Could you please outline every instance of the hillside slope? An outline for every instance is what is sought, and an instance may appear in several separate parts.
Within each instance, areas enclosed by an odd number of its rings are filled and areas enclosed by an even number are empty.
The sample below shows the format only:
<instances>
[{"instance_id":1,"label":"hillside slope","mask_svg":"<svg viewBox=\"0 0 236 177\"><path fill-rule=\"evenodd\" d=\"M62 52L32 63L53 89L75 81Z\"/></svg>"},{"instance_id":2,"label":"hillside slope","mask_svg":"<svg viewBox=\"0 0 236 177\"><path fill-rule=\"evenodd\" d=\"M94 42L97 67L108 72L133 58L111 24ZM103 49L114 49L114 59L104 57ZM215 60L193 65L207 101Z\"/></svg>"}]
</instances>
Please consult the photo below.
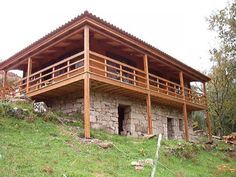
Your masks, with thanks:
<instances>
[{"instance_id":1,"label":"hillside slope","mask_svg":"<svg viewBox=\"0 0 236 177\"><path fill-rule=\"evenodd\" d=\"M155 153L156 145L156 139L139 139L124 137L116 135L111 135L101 131L92 130L92 136L98 139L111 141L116 146L106 149L104 149L93 143L84 143L79 137L82 131L75 123L68 125L62 125L58 123L46 122L40 118L29 118L25 120L19 120L13 117L0 116L0 176L7 177L17 177L28 176L32 177L45 176L53 176L57 177L61 176L68 177L88 176L103 177L112 176L129 177L150 176L152 167L146 165L143 170L135 170L131 163L132 161L142 159L153 158ZM236 169L236 163L235 158L226 151L229 147L221 143L216 147L207 149L203 144L196 145L186 144L184 142L170 141L163 141L161 148L160 163L157 168L158 176L168 177L169 176L207 177L214 176L235 176L236 172L230 172L230 169Z\"/></svg>"},{"instance_id":2,"label":"hillside slope","mask_svg":"<svg viewBox=\"0 0 236 177\"><path fill-rule=\"evenodd\" d=\"M9 85L10 85L16 82L17 80L18 82L21 78L19 76L12 72L8 72L7 75L7 81ZM4 72L0 71L0 88L1 90L2 86L3 73Z\"/></svg>"}]
</instances>

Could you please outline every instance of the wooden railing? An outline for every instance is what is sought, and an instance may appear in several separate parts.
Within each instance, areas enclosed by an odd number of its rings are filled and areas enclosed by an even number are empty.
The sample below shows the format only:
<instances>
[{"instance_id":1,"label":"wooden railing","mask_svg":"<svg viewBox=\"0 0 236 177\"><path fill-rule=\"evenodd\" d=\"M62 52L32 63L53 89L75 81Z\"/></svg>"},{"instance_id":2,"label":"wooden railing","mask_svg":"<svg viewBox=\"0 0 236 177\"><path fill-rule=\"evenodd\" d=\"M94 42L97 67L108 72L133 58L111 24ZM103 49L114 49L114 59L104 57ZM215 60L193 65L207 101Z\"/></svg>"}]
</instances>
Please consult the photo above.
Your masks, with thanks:
<instances>
[{"instance_id":1,"label":"wooden railing","mask_svg":"<svg viewBox=\"0 0 236 177\"><path fill-rule=\"evenodd\" d=\"M202 105L207 105L207 99L204 93L201 93L188 88L185 88L184 92L186 101L189 102Z\"/></svg>"},{"instance_id":2,"label":"wooden railing","mask_svg":"<svg viewBox=\"0 0 236 177\"><path fill-rule=\"evenodd\" d=\"M25 77L20 80L14 83L13 86L15 93L26 94L27 81L27 77Z\"/></svg>"},{"instance_id":3,"label":"wooden railing","mask_svg":"<svg viewBox=\"0 0 236 177\"><path fill-rule=\"evenodd\" d=\"M165 79L154 75L153 74L149 74L149 78L150 90L155 91L159 93L166 94L166 95L178 98L183 98L182 90L183 90L181 86L178 84Z\"/></svg>"},{"instance_id":4,"label":"wooden railing","mask_svg":"<svg viewBox=\"0 0 236 177\"><path fill-rule=\"evenodd\" d=\"M148 76L149 80L147 83L147 78L146 74L143 70L116 60L94 52L90 51L89 54L89 72L96 75L112 80L120 82L124 84L131 85L134 87L140 87L138 88L148 89L147 84L149 81L149 89L159 94L162 94L173 98L182 99L184 94L187 102L202 105L206 105L206 98L203 93L198 93L188 88L182 88L181 85L150 73ZM16 84L15 90L22 93L29 93L59 82L61 82L72 77L82 74L84 71L84 51L74 55L52 65L30 75L29 78L25 77L20 80Z\"/></svg>"},{"instance_id":5,"label":"wooden railing","mask_svg":"<svg viewBox=\"0 0 236 177\"><path fill-rule=\"evenodd\" d=\"M69 78L74 77L81 74L84 70L84 52L80 52L80 53L74 55L54 64L41 70L30 75L28 79L25 77L20 80L15 84L17 85L15 89L21 93L26 93L28 88L28 92L30 92L35 91L48 86L65 80ZM28 80L28 84L27 83Z\"/></svg>"},{"instance_id":6,"label":"wooden railing","mask_svg":"<svg viewBox=\"0 0 236 177\"><path fill-rule=\"evenodd\" d=\"M123 83L139 87L146 88L147 84L146 73L142 70L129 65L123 63L108 57L101 55L97 53L93 52L90 51L90 57L89 61L90 65L90 72L91 72L100 76L114 80L119 81Z\"/></svg>"},{"instance_id":7,"label":"wooden railing","mask_svg":"<svg viewBox=\"0 0 236 177\"><path fill-rule=\"evenodd\" d=\"M90 72L97 75L124 83L130 85L145 88L147 89L147 84L146 73L142 70L126 64L105 56L94 52L90 51L89 66ZM175 83L163 78L149 73L149 84L150 90L172 97L183 99L183 89L180 84ZM184 88L185 99L189 102L202 105L206 105L206 99L203 94L197 92L187 88Z\"/></svg>"}]
</instances>

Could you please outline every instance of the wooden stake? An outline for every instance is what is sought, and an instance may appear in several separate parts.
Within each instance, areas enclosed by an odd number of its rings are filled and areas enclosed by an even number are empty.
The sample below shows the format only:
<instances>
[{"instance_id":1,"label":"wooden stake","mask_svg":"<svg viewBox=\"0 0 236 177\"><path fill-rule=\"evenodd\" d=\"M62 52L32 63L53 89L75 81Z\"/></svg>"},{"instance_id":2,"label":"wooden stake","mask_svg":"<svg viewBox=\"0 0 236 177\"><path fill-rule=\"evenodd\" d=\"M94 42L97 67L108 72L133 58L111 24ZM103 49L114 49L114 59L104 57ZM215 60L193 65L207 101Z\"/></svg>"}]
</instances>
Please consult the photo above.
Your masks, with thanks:
<instances>
[{"instance_id":1,"label":"wooden stake","mask_svg":"<svg viewBox=\"0 0 236 177\"><path fill-rule=\"evenodd\" d=\"M208 130L208 139L211 143L212 139L212 133L211 124L211 120L210 120L208 111L206 108L205 113L205 114ZM206 100L206 104L208 108L207 98L207 94L205 82L203 84L203 89Z\"/></svg>"},{"instance_id":2,"label":"wooden stake","mask_svg":"<svg viewBox=\"0 0 236 177\"><path fill-rule=\"evenodd\" d=\"M154 160L153 167L151 175L151 177L155 177L157 165L158 160L159 156L159 150L161 145L162 135L163 134L159 134L157 145L156 155L155 156Z\"/></svg>"},{"instance_id":3,"label":"wooden stake","mask_svg":"<svg viewBox=\"0 0 236 177\"><path fill-rule=\"evenodd\" d=\"M181 89L182 87L182 94L184 101L183 107L184 123L184 127L185 139L188 143L189 139L188 124L188 118L187 109L185 97L184 88L184 82L183 73L181 70L179 74Z\"/></svg>"},{"instance_id":4,"label":"wooden stake","mask_svg":"<svg viewBox=\"0 0 236 177\"><path fill-rule=\"evenodd\" d=\"M30 92L29 91L29 80L32 70L32 59L30 58L28 58L28 62L27 73L27 80L26 89L26 93Z\"/></svg>"},{"instance_id":5,"label":"wooden stake","mask_svg":"<svg viewBox=\"0 0 236 177\"><path fill-rule=\"evenodd\" d=\"M90 86L89 69L89 28L86 26L85 25L84 32L84 66L85 70L84 79L84 134L85 138L90 138Z\"/></svg>"}]
</instances>

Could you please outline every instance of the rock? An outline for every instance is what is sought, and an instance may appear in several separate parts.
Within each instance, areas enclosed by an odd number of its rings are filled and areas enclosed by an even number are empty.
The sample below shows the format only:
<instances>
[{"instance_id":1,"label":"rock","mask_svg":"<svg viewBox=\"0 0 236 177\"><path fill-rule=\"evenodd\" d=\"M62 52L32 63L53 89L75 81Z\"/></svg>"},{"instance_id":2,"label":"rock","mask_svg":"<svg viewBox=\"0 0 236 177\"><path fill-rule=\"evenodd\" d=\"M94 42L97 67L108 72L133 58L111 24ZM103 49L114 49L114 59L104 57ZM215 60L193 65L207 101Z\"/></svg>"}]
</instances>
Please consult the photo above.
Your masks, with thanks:
<instances>
[{"instance_id":1,"label":"rock","mask_svg":"<svg viewBox=\"0 0 236 177\"><path fill-rule=\"evenodd\" d=\"M138 166L140 164L136 161L132 161L131 164L133 166Z\"/></svg>"},{"instance_id":2,"label":"rock","mask_svg":"<svg viewBox=\"0 0 236 177\"><path fill-rule=\"evenodd\" d=\"M148 158L150 159L145 159L145 164L148 165L152 166L154 163L153 159L152 159Z\"/></svg>"},{"instance_id":3,"label":"rock","mask_svg":"<svg viewBox=\"0 0 236 177\"><path fill-rule=\"evenodd\" d=\"M143 160L133 161L132 160L131 165L135 167L136 170L142 170L145 168L143 167L147 165L152 166L154 162L153 159L149 159L151 158Z\"/></svg>"},{"instance_id":4,"label":"rock","mask_svg":"<svg viewBox=\"0 0 236 177\"><path fill-rule=\"evenodd\" d=\"M153 134L148 135L150 134L146 134L145 133L144 138L151 139L155 137L157 135Z\"/></svg>"},{"instance_id":5,"label":"rock","mask_svg":"<svg viewBox=\"0 0 236 177\"><path fill-rule=\"evenodd\" d=\"M14 110L15 117L19 119L24 119L24 110L20 108L15 107Z\"/></svg>"},{"instance_id":6,"label":"rock","mask_svg":"<svg viewBox=\"0 0 236 177\"><path fill-rule=\"evenodd\" d=\"M135 166L135 170L143 170L144 168L144 166Z\"/></svg>"},{"instance_id":7,"label":"rock","mask_svg":"<svg viewBox=\"0 0 236 177\"><path fill-rule=\"evenodd\" d=\"M43 102L37 102L33 104L34 111L38 113L43 113L48 112L48 108L46 104Z\"/></svg>"},{"instance_id":8,"label":"rock","mask_svg":"<svg viewBox=\"0 0 236 177\"><path fill-rule=\"evenodd\" d=\"M13 117L19 119L24 119L26 115L27 117L28 113L28 110L15 107L13 108L9 107L8 106L6 110L5 108L5 112L8 116Z\"/></svg>"},{"instance_id":9,"label":"rock","mask_svg":"<svg viewBox=\"0 0 236 177\"><path fill-rule=\"evenodd\" d=\"M113 147L113 143L111 142L101 142L97 144L99 145L98 146L104 149L107 149Z\"/></svg>"}]
</instances>

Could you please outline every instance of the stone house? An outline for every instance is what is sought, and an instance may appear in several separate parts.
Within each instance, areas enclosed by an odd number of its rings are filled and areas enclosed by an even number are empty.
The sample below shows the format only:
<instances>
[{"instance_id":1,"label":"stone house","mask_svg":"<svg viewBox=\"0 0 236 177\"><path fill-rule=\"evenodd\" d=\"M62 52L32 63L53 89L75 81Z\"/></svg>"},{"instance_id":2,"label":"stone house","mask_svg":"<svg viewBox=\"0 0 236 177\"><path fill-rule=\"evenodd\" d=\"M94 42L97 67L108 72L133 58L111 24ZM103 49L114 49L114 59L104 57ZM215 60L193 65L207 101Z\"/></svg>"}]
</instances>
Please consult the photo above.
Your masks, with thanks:
<instances>
[{"instance_id":1,"label":"stone house","mask_svg":"<svg viewBox=\"0 0 236 177\"><path fill-rule=\"evenodd\" d=\"M29 97L37 101L43 101L55 110L70 114L77 112L81 112L84 117L84 123L85 137L90 139L90 128L103 129L111 133L132 136L142 136L146 134L156 134L161 133L167 138L184 138L188 141L191 137L192 129L191 112L201 110L206 111L206 118L209 129L209 138L211 134L210 127L210 122L207 111L207 104L205 84L210 78L156 48L86 11L82 14L58 28L6 60L0 63L0 70L4 71L3 85L7 85L7 72L15 69L23 71L23 76L12 91L23 93ZM191 88L191 82L200 82L203 86L203 92L198 92ZM8 93L3 88L1 97L5 97Z\"/></svg>"}]
</instances>

